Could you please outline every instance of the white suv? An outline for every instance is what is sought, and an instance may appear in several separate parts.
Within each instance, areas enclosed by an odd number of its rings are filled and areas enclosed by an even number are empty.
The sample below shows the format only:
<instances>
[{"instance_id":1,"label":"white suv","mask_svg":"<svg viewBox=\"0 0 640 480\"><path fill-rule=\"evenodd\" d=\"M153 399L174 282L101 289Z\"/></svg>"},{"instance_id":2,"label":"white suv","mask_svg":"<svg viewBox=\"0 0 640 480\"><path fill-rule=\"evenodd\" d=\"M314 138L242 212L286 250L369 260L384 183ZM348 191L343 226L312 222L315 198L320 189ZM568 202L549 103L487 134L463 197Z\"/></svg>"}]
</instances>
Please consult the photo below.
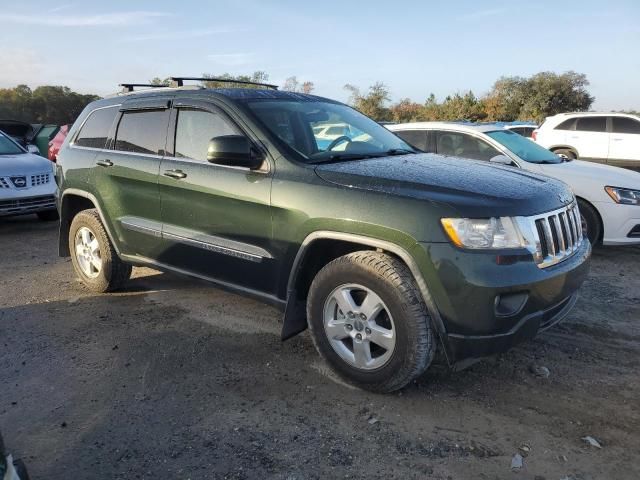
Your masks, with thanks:
<instances>
[{"instance_id":1,"label":"white suv","mask_svg":"<svg viewBox=\"0 0 640 480\"><path fill-rule=\"evenodd\" d=\"M566 113L548 117L533 135L533 139L544 147L573 159L587 160L621 166L640 166L640 117L635 115L618 113Z\"/></svg>"}]
</instances>

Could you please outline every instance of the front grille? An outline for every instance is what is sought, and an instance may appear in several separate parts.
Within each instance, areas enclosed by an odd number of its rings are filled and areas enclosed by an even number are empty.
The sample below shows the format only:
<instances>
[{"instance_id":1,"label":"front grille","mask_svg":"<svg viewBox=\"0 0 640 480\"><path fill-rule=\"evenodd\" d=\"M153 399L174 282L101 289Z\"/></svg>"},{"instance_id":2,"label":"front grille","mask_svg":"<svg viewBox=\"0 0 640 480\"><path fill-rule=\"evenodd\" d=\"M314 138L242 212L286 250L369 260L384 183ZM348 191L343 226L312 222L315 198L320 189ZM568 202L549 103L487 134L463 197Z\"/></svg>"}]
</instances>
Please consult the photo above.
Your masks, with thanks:
<instances>
[{"instance_id":1,"label":"front grille","mask_svg":"<svg viewBox=\"0 0 640 480\"><path fill-rule=\"evenodd\" d=\"M55 207L55 198L52 194L48 196L40 196L36 197L5 200L0 201L0 214L6 214L19 213L51 207L51 208Z\"/></svg>"},{"instance_id":2,"label":"front grille","mask_svg":"<svg viewBox=\"0 0 640 480\"><path fill-rule=\"evenodd\" d=\"M43 174L31 175L31 186L36 186L43 185L49 183L50 179L50 174L47 173Z\"/></svg>"},{"instance_id":3,"label":"front grille","mask_svg":"<svg viewBox=\"0 0 640 480\"><path fill-rule=\"evenodd\" d=\"M559 210L528 218L533 222L534 227L533 231L537 247L538 267L544 268L561 262L578 250L584 240L583 235L580 214L576 202Z\"/></svg>"},{"instance_id":4,"label":"front grille","mask_svg":"<svg viewBox=\"0 0 640 480\"><path fill-rule=\"evenodd\" d=\"M8 181L4 178L0 177L0 188L10 188Z\"/></svg>"}]
</instances>

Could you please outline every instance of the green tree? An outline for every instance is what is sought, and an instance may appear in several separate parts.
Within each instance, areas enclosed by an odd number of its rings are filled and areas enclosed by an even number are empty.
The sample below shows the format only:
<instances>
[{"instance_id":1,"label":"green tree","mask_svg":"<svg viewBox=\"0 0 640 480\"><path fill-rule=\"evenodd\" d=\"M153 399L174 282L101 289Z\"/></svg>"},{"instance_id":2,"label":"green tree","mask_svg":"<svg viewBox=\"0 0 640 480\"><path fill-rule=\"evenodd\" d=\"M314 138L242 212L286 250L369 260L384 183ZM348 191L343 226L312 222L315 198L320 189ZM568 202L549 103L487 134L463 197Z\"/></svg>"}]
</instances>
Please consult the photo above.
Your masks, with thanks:
<instances>
[{"instance_id":1,"label":"green tree","mask_svg":"<svg viewBox=\"0 0 640 480\"><path fill-rule=\"evenodd\" d=\"M80 94L62 86L41 86L32 91L27 85L19 85L14 88L0 89L0 118L19 120L31 123L49 123L60 125L74 122L77 117L87 104L99 98L95 95Z\"/></svg>"},{"instance_id":2,"label":"green tree","mask_svg":"<svg viewBox=\"0 0 640 480\"><path fill-rule=\"evenodd\" d=\"M269 79L269 75L263 71L256 71L249 75L237 75L235 76L228 73L225 73L221 75L203 74L202 77L205 78L229 80L234 80L261 83L267 83ZM217 82L213 80L201 82L207 88L227 88L234 85L233 83L225 82ZM236 84L236 86L241 86L244 88L261 88L261 87L252 85Z\"/></svg>"},{"instance_id":3,"label":"green tree","mask_svg":"<svg viewBox=\"0 0 640 480\"><path fill-rule=\"evenodd\" d=\"M390 100L390 93L388 88L383 82L377 82L370 87L367 94L363 95L358 88L348 83L343 87L350 92L350 104L357 110L373 119L378 121L389 120L391 117L391 111L386 107L386 103Z\"/></svg>"}]
</instances>

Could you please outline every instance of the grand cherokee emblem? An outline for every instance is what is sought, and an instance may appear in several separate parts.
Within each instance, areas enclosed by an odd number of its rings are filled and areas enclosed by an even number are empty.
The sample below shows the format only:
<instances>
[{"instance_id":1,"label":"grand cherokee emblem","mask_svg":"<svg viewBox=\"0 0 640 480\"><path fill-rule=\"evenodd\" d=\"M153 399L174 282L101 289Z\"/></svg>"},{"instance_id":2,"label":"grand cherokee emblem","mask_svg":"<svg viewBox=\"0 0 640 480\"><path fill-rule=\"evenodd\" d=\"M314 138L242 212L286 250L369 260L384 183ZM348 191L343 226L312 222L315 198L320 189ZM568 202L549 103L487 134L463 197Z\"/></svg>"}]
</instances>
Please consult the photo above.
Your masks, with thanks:
<instances>
[{"instance_id":1,"label":"grand cherokee emblem","mask_svg":"<svg viewBox=\"0 0 640 480\"><path fill-rule=\"evenodd\" d=\"M16 188L23 188L27 186L27 181L26 177L22 176L17 176L19 177L11 177L11 181L12 181Z\"/></svg>"}]
</instances>

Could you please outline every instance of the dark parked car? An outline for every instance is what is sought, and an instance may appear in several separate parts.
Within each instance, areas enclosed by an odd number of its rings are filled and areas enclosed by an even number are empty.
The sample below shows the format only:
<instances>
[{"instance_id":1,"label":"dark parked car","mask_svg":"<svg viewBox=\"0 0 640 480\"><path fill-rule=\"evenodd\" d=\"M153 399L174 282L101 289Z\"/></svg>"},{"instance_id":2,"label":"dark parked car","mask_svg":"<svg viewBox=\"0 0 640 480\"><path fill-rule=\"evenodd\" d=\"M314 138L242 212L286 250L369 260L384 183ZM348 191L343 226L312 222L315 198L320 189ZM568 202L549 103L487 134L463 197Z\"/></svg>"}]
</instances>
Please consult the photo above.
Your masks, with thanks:
<instances>
[{"instance_id":1,"label":"dark parked car","mask_svg":"<svg viewBox=\"0 0 640 480\"><path fill-rule=\"evenodd\" d=\"M283 340L309 327L317 349L339 374L359 387L386 392L399 389L425 371L439 348L450 366L462 367L481 357L503 351L562 320L575 303L578 289L587 275L590 245L573 229L575 248L567 251L546 243L540 229L559 216L576 219L576 199L563 182L503 166L419 153L390 131L344 104L317 96L266 89L198 89L177 87L124 94L90 103L73 126L58 156L60 255L70 256L77 275L94 292L117 290L130 276L132 265L147 265L158 269L185 273L274 304L284 310ZM348 125L359 137L340 136L321 148L313 128L327 123Z\"/></svg>"}]
</instances>

